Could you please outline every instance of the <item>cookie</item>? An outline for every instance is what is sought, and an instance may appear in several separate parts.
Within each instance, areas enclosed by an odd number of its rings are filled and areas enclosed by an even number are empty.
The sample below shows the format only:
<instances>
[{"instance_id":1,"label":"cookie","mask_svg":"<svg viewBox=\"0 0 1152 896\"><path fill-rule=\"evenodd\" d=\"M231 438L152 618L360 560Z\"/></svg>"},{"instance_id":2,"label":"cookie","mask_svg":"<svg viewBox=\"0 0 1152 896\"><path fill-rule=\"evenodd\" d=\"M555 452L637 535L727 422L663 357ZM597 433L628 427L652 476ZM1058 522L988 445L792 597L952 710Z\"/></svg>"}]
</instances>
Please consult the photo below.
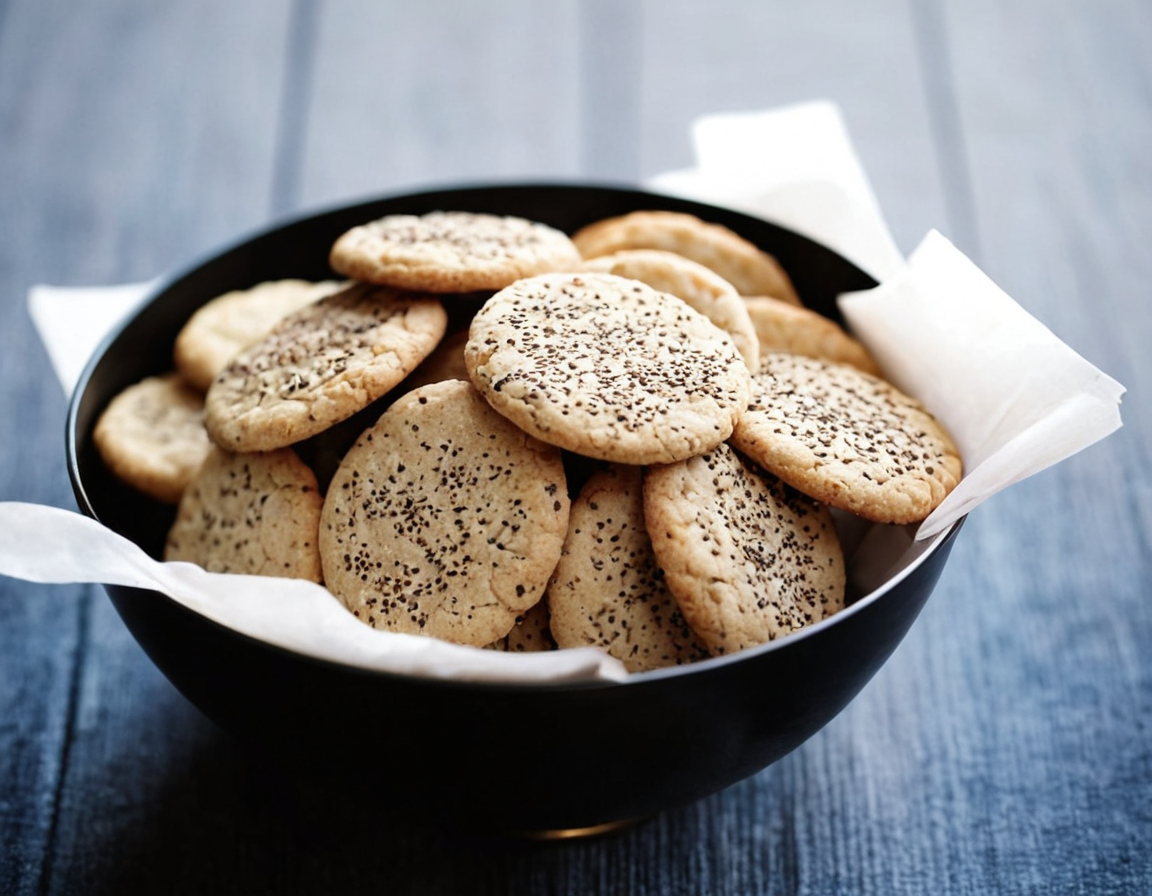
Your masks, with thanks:
<instances>
[{"instance_id":1,"label":"cookie","mask_svg":"<svg viewBox=\"0 0 1152 896\"><path fill-rule=\"evenodd\" d=\"M322 499L313 473L289 447L266 453L232 454L214 447L180 502L176 519L168 534L164 560L192 562L212 572L300 578L316 582L322 581L317 537Z\"/></svg>"},{"instance_id":2,"label":"cookie","mask_svg":"<svg viewBox=\"0 0 1152 896\"><path fill-rule=\"evenodd\" d=\"M674 252L708 267L734 286L741 295L769 295L799 305L800 300L788 276L775 258L727 228L684 213L664 211L638 211L626 215L602 220L584 227L572 236L572 240L586 259L630 249L659 249Z\"/></svg>"},{"instance_id":3,"label":"cookie","mask_svg":"<svg viewBox=\"0 0 1152 896\"><path fill-rule=\"evenodd\" d=\"M560 561L546 592L553 636L560 647L596 646L620 660L629 672L640 672L708 658L708 650L687 624L674 597L666 586L645 526L640 467L616 465L591 477L572 506L568 531Z\"/></svg>"},{"instance_id":4,"label":"cookie","mask_svg":"<svg viewBox=\"0 0 1152 896\"><path fill-rule=\"evenodd\" d=\"M228 292L208 302L194 313L177 336L174 348L174 364L188 384L206 393L213 380L235 355L264 336L285 316L341 288L342 284L335 281L313 282L290 279L262 283L249 289Z\"/></svg>"},{"instance_id":5,"label":"cookie","mask_svg":"<svg viewBox=\"0 0 1152 896\"><path fill-rule=\"evenodd\" d=\"M688 623L713 654L728 654L776 639L834 614L844 606L845 564L829 508L788 487L724 445L704 455L645 471L644 512L653 551Z\"/></svg>"},{"instance_id":6,"label":"cookie","mask_svg":"<svg viewBox=\"0 0 1152 896\"><path fill-rule=\"evenodd\" d=\"M875 376L880 376L879 367L866 348L834 322L813 311L768 297L746 297L744 301L759 344L760 353L785 352L842 363L847 363Z\"/></svg>"},{"instance_id":7,"label":"cookie","mask_svg":"<svg viewBox=\"0 0 1152 896\"><path fill-rule=\"evenodd\" d=\"M434 298L358 283L324 298L284 318L268 335L236 356L213 382L205 399L206 425L210 438L224 449L236 452L268 451L303 440L347 418L390 391L430 353L444 333L447 317L441 304Z\"/></svg>"},{"instance_id":8,"label":"cookie","mask_svg":"<svg viewBox=\"0 0 1152 896\"><path fill-rule=\"evenodd\" d=\"M570 510L560 452L526 435L490 408L467 382L449 381L423 387L400 397L348 451L328 488L319 531L326 586L361 620L374 627L484 647L509 633L520 615L537 603L559 558Z\"/></svg>"},{"instance_id":9,"label":"cookie","mask_svg":"<svg viewBox=\"0 0 1152 896\"><path fill-rule=\"evenodd\" d=\"M753 400L732 436L731 443L769 471L800 490L831 505L876 522L906 524L924 519L958 483L961 473L960 454L946 431L921 404L884 381L850 366L786 354L768 354L754 378Z\"/></svg>"},{"instance_id":10,"label":"cookie","mask_svg":"<svg viewBox=\"0 0 1152 896\"><path fill-rule=\"evenodd\" d=\"M330 252L330 263L335 271L358 280L435 293L464 293L476 290L498 290L521 278L551 271L576 269L581 257L567 235L546 225L515 217L440 210L423 215L392 215L352 228L337 239Z\"/></svg>"},{"instance_id":11,"label":"cookie","mask_svg":"<svg viewBox=\"0 0 1152 896\"><path fill-rule=\"evenodd\" d=\"M539 652L557 649L557 645L550 632L550 618L546 600L542 599L518 617L509 634L486 646L491 649L507 652Z\"/></svg>"},{"instance_id":12,"label":"cookie","mask_svg":"<svg viewBox=\"0 0 1152 896\"><path fill-rule=\"evenodd\" d=\"M674 253L655 249L622 251L592 259L585 263L584 270L606 273L641 281L659 291L675 295L729 333L751 371L756 371L759 363L759 344L756 331L743 301L733 286L706 267Z\"/></svg>"},{"instance_id":13,"label":"cookie","mask_svg":"<svg viewBox=\"0 0 1152 896\"><path fill-rule=\"evenodd\" d=\"M204 400L202 395L188 386L176 372L145 379L125 389L113 399L98 420L93 433L93 441L104 462L118 478L142 492L165 503L176 504L210 450L211 444L204 427Z\"/></svg>"},{"instance_id":14,"label":"cookie","mask_svg":"<svg viewBox=\"0 0 1152 896\"><path fill-rule=\"evenodd\" d=\"M584 273L547 275L521 280L492 297L474 318L464 356L473 382L493 407L526 432L546 442L592 458L639 465L677 460L703 452L726 439L746 406L750 375L730 336L679 299L635 281L606 274Z\"/></svg>"},{"instance_id":15,"label":"cookie","mask_svg":"<svg viewBox=\"0 0 1152 896\"><path fill-rule=\"evenodd\" d=\"M411 390L421 386L452 379L469 380L468 372L464 359L464 348L468 339L468 330L461 330L444 337L429 356L403 381L404 388Z\"/></svg>"}]
</instances>

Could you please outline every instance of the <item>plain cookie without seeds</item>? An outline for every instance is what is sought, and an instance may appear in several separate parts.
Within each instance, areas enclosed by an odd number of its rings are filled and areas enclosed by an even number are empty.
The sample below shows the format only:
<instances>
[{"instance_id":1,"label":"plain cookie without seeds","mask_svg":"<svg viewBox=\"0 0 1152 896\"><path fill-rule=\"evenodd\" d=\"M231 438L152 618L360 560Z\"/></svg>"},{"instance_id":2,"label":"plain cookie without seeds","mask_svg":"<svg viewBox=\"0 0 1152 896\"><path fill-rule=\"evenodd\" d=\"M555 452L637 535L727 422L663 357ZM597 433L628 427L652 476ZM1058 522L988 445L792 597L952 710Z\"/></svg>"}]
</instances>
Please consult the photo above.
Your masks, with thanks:
<instances>
[{"instance_id":1,"label":"plain cookie without seeds","mask_svg":"<svg viewBox=\"0 0 1152 896\"><path fill-rule=\"evenodd\" d=\"M774 257L727 228L684 213L665 211L639 211L599 221L578 230L571 238L583 256L587 259L633 249L658 249L672 252L704 265L733 285L741 295L769 295L796 304L802 304L789 277Z\"/></svg>"},{"instance_id":2,"label":"plain cookie without seeds","mask_svg":"<svg viewBox=\"0 0 1152 896\"><path fill-rule=\"evenodd\" d=\"M621 661L629 672L640 672L708 658L708 650L685 621L675 598L666 586L645 526L641 467L616 465L591 477L572 506L568 533L560 560L547 591L553 637L561 648L597 646Z\"/></svg>"},{"instance_id":3,"label":"plain cookie without seeds","mask_svg":"<svg viewBox=\"0 0 1152 896\"><path fill-rule=\"evenodd\" d=\"M145 379L119 393L100 416L93 433L93 441L104 462L119 479L144 493L165 503L176 504L212 447L204 426L204 400L201 394L188 386L177 373L170 373Z\"/></svg>"},{"instance_id":4,"label":"plain cookie without seeds","mask_svg":"<svg viewBox=\"0 0 1152 896\"><path fill-rule=\"evenodd\" d=\"M267 451L303 440L353 415L392 389L432 351L444 333L448 317L436 298L363 284L357 284L323 298L283 319L267 336L238 355L213 382L205 400L206 424L210 438L223 449L238 452Z\"/></svg>"},{"instance_id":5,"label":"plain cookie without seeds","mask_svg":"<svg viewBox=\"0 0 1152 896\"><path fill-rule=\"evenodd\" d=\"M453 211L439 211L421 215L392 215L353 228L337 239L330 252L330 265L339 273L362 281L436 293L465 293L473 291L501 289L518 279L550 271L577 269L581 256L567 235L546 225L517 217Z\"/></svg>"},{"instance_id":6,"label":"plain cookie without seeds","mask_svg":"<svg viewBox=\"0 0 1152 896\"><path fill-rule=\"evenodd\" d=\"M249 289L232 291L212 299L192 315L177 336L174 349L174 365L189 384L203 392L207 391L214 379L238 353L264 336L284 317L341 288L342 284L336 281L312 282L294 279L261 283Z\"/></svg>"},{"instance_id":7,"label":"plain cookie without seeds","mask_svg":"<svg viewBox=\"0 0 1152 896\"><path fill-rule=\"evenodd\" d=\"M675 461L707 450L728 438L747 401L750 373L729 335L679 299L638 282L604 273L548 275L521 280L492 297L473 319L464 356L473 382L493 407L523 430L549 443L588 457L636 465Z\"/></svg>"},{"instance_id":8,"label":"plain cookie without seeds","mask_svg":"<svg viewBox=\"0 0 1152 896\"><path fill-rule=\"evenodd\" d=\"M423 387L399 398L347 453L328 489L322 516L320 536L326 586L362 621L376 628L429 636L482 647L509 634L519 616L539 601L560 555L570 507L560 452L523 433L489 407L468 382L448 381Z\"/></svg>"},{"instance_id":9,"label":"plain cookie without seeds","mask_svg":"<svg viewBox=\"0 0 1152 896\"><path fill-rule=\"evenodd\" d=\"M847 363L875 376L880 376L879 367L863 344L851 336L834 322L811 310L769 297L747 297L743 299L759 345L761 355L777 352L791 353L841 363Z\"/></svg>"},{"instance_id":10,"label":"plain cookie without seeds","mask_svg":"<svg viewBox=\"0 0 1152 896\"><path fill-rule=\"evenodd\" d=\"M751 372L759 366L759 344L756 331L743 300L733 286L707 267L671 252L653 249L622 251L588 260L584 266L585 270L612 274L641 281L659 291L677 296L730 334Z\"/></svg>"},{"instance_id":11,"label":"plain cookie without seeds","mask_svg":"<svg viewBox=\"0 0 1152 896\"><path fill-rule=\"evenodd\" d=\"M905 524L920 521L930 513L959 482L962 466L958 451L947 432L921 404L884 381L850 366L786 354L768 354L754 378L753 400L730 439L732 444L773 474L819 500L875 522Z\"/></svg>"},{"instance_id":12,"label":"plain cookie without seeds","mask_svg":"<svg viewBox=\"0 0 1152 896\"><path fill-rule=\"evenodd\" d=\"M725 445L705 455L645 471L644 512L653 550L686 620L714 654L728 654L774 640L832 615L844 607L845 567L839 540L828 508L777 481Z\"/></svg>"},{"instance_id":13,"label":"plain cookie without seeds","mask_svg":"<svg viewBox=\"0 0 1152 896\"><path fill-rule=\"evenodd\" d=\"M318 540L321 497L314 474L289 447L266 453L233 454L214 448L181 500L175 521L168 534L164 560L192 562L212 572L298 578L322 582Z\"/></svg>"}]
</instances>

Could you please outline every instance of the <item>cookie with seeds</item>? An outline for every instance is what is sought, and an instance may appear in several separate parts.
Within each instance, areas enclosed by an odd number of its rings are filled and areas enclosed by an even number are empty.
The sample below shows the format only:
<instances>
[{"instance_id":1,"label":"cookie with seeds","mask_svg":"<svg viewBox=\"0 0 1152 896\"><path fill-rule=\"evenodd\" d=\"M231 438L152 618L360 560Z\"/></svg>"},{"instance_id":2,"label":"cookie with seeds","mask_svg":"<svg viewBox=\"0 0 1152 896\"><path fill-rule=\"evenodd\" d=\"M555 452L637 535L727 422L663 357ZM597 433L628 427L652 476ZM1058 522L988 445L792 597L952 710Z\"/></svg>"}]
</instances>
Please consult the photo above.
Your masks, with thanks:
<instances>
[{"instance_id":1,"label":"cookie with seeds","mask_svg":"<svg viewBox=\"0 0 1152 896\"><path fill-rule=\"evenodd\" d=\"M644 512L652 548L686 620L713 654L727 654L777 639L834 614L844 607L845 565L840 544L829 509L764 472L725 444L704 455L647 470L644 481Z\"/></svg>"},{"instance_id":2,"label":"cookie with seeds","mask_svg":"<svg viewBox=\"0 0 1152 896\"><path fill-rule=\"evenodd\" d=\"M734 286L741 295L769 295L796 304L801 303L791 280L775 258L726 227L704 221L690 214L667 211L638 211L621 216L602 220L581 228L571 239L586 259L631 249L659 249L676 253L708 267Z\"/></svg>"},{"instance_id":3,"label":"cookie with seeds","mask_svg":"<svg viewBox=\"0 0 1152 896\"><path fill-rule=\"evenodd\" d=\"M729 333L751 371L755 371L759 364L759 345L756 332L744 302L733 286L708 268L675 253L654 249L624 250L589 260L584 265L585 270L612 274L641 281L659 291L675 295Z\"/></svg>"},{"instance_id":4,"label":"cookie with seeds","mask_svg":"<svg viewBox=\"0 0 1152 896\"><path fill-rule=\"evenodd\" d=\"M637 282L605 273L550 274L521 280L492 297L473 319L464 357L473 382L492 406L523 430L548 443L594 459L639 465L674 461L708 450L727 438L747 403L750 373L729 335L679 299Z\"/></svg>"},{"instance_id":5,"label":"cookie with seeds","mask_svg":"<svg viewBox=\"0 0 1152 896\"><path fill-rule=\"evenodd\" d=\"M551 271L576 269L580 261L579 253L567 234L543 224L518 217L455 211L438 211L420 215L392 215L352 228L337 239L330 252L330 264L338 273L363 281L435 293L466 293L471 291L500 289L521 278Z\"/></svg>"},{"instance_id":6,"label":"cookie with seeds","mask_svg":"<svg viewBox=\"0 0 1152 896\"><path fill-rule=\"evenodd\" d=\"M875 376L880 376L879 367L864 345L847 333L833 321L809 309L797 306L769 297L744 297L744 302L758 341L760 353L785 352L852 365Z\"/></svg>"},{"instance_id":7,"label":"cookie with seeds","mask_svg":"<svg viewBox=\"0 0 1152 896\"><path fill-rule=\"evenodd\" d=\"M560 555L570 508L560 451L526 435L490 408L469 383L454 380L425 386L399 398L346 454L329 487L321 516L320 540L326 586L361 620L376 628L430 636L481 647L509 634L519 616L539 601Z\"/></svg>"},{"instance_id":8,"label":"cookie with seeds","mask_svg":"<svg viewBox=\"0 0 1152 896\"><path fill-rule=\"evenodd\" d=\"M210 438L224 449L236 452L268 451L298 442L354 415L397 385L431 352L445 332L447 315L437 298L365 284L356 284L323 298L283 319L268 335L236 356L212 384L205 399L206 425Z\"/></svg>"},{"instance_id":9,"label":"cookie with seeds","mask_svg":"<svg viewBox=\"0 0 1152 896\"><path fill-rule=\"evenodd\" d=\"M597 646L621 661L629 672L640 672L708 658L709 652L684 619L677 602L665 584L645 526L641 467L615 465L590 477L573 504L564 548L546 595L551 616L551 629L559 647Z\"/></svg>"},{"instance_id":10,"label":"cookie with seeds","mask_svg":"<svg viewBox=\"0 0 1152 896\"><path fill-rule=\"evenodd\" d=\"M104 462L121 481L162 502L176 504L210 450L211 443L205 430L203 396L188 386L176 372L144 379L119 393L100 416L93 433L93 441Z\"/></svg>"},{"instance_id":11,"label":"cookie with seeds","mask_svg":"<svg viewBox=\"0 0 1152 896\"><path fill-rule=\"evenodd\" d=\"M212 572L298 578L322 582L317 535L322 500L314 474L289 447L266 453L232 454L214 447L180 502L176 518L168 534L163 559L192 562Z\"/></svg>"},{"instance_id":12,"label":"cookie with seeds","mask_svg":"<svg viewBox=\"0 0 1152 896\"><path fill-rule=\"evenodd\" d=\"M922 405L893 386L854 367L788 354L767 354L754 378L753 400L733 434L731 443L766 469L802 491L829 504L875 522L906 524L920 521L930 513L959 482L962 466L958 451L948 433Z\"/></svg>"},{"instance_id":13,"label":"cookie with seeds","mask_svg":"<svg viewBox=\"0 0 1152 896\"><path fill-rule=\"evenodd\" d=\"M264 336L285 316L345 286L337 281L312 282L296 279L263 282L249 289L231 291L212 299L192 315L177 336L174 348L174 361L176 368L190 385L206 393L213 380L235 355Z\"/></svg>"},{"instance_id":14,"label":"cookie with seeds","mask_svg":"<svg viewBox=\"0 0 1152 896\"><path fill-rule=\"evenodd\" d=\"M550 618L546 600L542 599L518 617L515 624L508 634L488 645L488 649L517 653L550 651L558 648L550 630Z\"/></svg>"}]
</instances>

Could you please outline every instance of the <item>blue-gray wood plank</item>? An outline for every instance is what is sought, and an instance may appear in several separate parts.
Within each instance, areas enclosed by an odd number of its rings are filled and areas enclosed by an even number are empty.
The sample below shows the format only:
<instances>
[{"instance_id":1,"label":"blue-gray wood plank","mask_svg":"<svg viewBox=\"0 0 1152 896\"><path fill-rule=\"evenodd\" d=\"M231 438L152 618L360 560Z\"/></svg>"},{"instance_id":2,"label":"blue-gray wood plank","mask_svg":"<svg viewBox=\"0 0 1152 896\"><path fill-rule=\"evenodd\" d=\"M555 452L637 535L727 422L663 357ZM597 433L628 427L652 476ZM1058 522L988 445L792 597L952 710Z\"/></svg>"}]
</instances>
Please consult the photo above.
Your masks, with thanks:
<instances>
[{"instance_id":1,"label":"blue-gray wood plank","mask_svg":"<svg viewBox=\"0 0 1152 896\"><path fill-rule=\"evenodd\" d=\"M1149 383L1152 186L1152 7L1134 0L999 3L994 0L875 0L807 5L733 0L644 2L340 3L293 0L272 3L10 0L0 3L0 473L0 497L72 506L62 459L63 400L23 309L32 282L93 283L150 278L280 214L390 189L491 177L640 178L691 160L686 128L693 115L828 96L840 102L900 245L910 250L929 227L939 227L1057 333L1130 387L1125 429L1099 446L998 496L971 516L935 596L892 659L843 715L790 757L725 792L597 842L539 846L457 838L388 820L310 787L286 784L193 711L144 658L98 589L38 587L0 579L0 892L793 893L1145 893L1152 890L1152 486L1152 425L1143 394Z\"/></svg>"}]
</instances>

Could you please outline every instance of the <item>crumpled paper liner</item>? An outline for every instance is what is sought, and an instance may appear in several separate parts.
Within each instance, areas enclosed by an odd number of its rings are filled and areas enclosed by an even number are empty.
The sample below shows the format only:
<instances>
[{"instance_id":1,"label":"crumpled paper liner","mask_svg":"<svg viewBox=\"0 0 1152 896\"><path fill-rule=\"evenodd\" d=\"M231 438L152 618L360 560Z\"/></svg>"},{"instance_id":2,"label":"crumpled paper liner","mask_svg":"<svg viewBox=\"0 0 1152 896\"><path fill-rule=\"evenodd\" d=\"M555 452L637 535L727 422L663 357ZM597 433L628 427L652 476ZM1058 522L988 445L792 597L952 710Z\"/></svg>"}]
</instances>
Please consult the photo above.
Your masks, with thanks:
<instances>
[{"instance_id":1,"label":"crumpled paper liner","mask_svg":"<svg viewBox=\"0 0 1152 896\"><path fill-rule=\"evenodd\" d=\"M919 527L878 526L838 517L853 591L865 594L917 563L959 518L999 490L1086 447L1121 425L1118 406L1123 387L1085 361L1021 308L940 235L932 231L906 263L895 246L837 108L829 102L814 102L770 111L706 116L692 126L699 166L653 178L648 188L743 211L795 230L835 250L882 283L876 289L840 297L843 316L897 387L920 399L948 428L961 450L966 475L950 497ZM133 544L79 514L31 505L0 503L0 573L41 582L99 582L155 589L234 630L303 654L369 669L445 678L500 681L618 680L627 676L618 662L594 648L514 655L374 630L354 619L325 588L302 581L212 574L190 564L154 562ZM108 330L138 305L152 284L97 289L35 287L30 297L30 310L66 391L72 391L84 364Z\"/></svg>"}]
</instances>

